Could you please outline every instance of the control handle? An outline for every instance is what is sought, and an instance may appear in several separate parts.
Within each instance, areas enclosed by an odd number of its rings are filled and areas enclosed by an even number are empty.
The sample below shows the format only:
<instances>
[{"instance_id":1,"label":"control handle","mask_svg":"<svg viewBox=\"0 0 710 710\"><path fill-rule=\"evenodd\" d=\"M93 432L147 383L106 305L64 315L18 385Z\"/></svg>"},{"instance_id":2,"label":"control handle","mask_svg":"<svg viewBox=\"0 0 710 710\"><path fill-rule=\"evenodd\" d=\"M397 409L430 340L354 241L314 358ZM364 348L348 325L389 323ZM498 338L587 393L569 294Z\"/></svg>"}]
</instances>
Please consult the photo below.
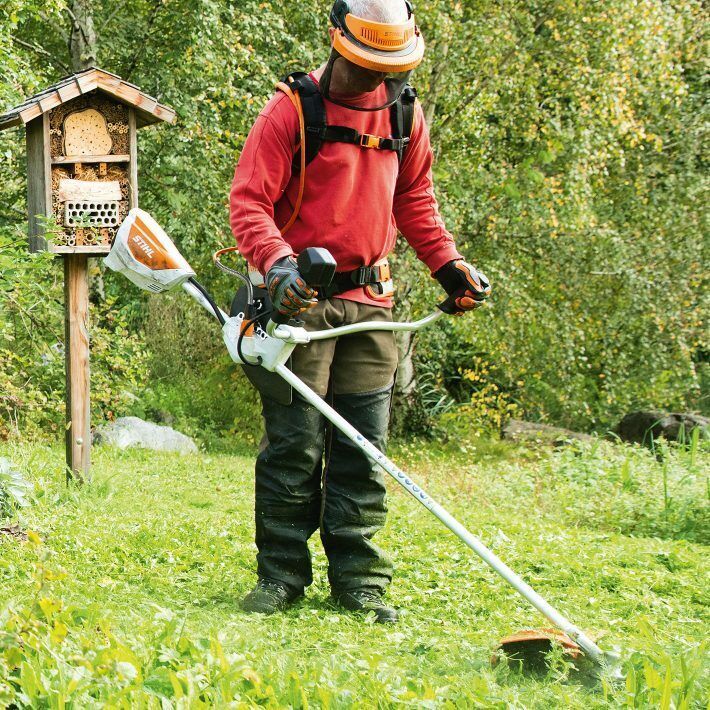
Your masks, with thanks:
<instances>
[{"instance_id":1,"label":"control handle","mask_svg":"<svg viewBox=\"0 0 710 710\"><path fill-rule=\"evenodd\" d=\"M333 256L327 249L319 247L309 247L301 252L297 258L298 269L301 275L307 284L314 288L325 287L330 284L336 272L337 264ZM289 319L289 317L276 312L272 314L272 320L276 323L286 323Z\"/></svg>"},{"instance_id":2,"label":"control handle","mask_svg":"<svg viewBox=\"0 0 710 710\"><path fill-rule=\"evenodd\" d=\"M328 286L331 282L335 274L337 264L333 256L327 249L318 247L309 247L300 253L297 258L297 262L299 271L308 285L315 288Z\"/></svg>"}]
</instances>

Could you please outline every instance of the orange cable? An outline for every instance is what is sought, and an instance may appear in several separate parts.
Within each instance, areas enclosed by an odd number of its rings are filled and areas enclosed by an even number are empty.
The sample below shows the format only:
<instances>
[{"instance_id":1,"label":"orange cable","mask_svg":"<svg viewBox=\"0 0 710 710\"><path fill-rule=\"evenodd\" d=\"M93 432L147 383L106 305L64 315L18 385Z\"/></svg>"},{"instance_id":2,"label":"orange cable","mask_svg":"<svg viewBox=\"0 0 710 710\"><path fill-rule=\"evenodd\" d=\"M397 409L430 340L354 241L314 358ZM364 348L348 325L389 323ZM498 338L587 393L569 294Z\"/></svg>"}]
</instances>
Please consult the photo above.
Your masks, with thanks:
<instances>
[{"instance_id":1,"label":"orange cable","mask_svg":"<svg viewBox=\"0 0 710 710\"><path fill-rule=\"evenodd\" d=\"M299 121L300 141L300 164L299 191L292 215L286 224L279 230L282 236L293 226L300 210L304 193L305 185L306 151L305 123L301 101L298 92L294 93L286 83L282 82L278 82L275 87L280 90L288 96L296 109Z\"/></svg>"}]
</instances>

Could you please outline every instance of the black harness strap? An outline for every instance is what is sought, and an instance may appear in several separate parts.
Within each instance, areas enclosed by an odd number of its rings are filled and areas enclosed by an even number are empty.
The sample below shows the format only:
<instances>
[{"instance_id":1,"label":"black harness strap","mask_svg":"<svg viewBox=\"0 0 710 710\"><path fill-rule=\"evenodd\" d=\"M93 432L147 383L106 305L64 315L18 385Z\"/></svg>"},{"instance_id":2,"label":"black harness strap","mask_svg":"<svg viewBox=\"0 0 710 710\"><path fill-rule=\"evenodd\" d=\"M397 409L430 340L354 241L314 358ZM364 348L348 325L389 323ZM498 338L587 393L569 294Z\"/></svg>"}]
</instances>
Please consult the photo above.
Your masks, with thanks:
<instances>
[{"instance_id":1,"label":"black harness strap","mask_svg":"<svg viewBox=\"0 0 710 710\"><path fill-rule=\"evenodd\" d=\"M401 139L405 141L398 150L398 158L401 165L413 129L415 105L417 94L416 90L408 84L403 91L399 99L390 107L390 111L392 127L392 133L395 139Z\"/></svg>"},{"instance_id":2,"label":"black harness strap","mask_svg":"<svg viewBox=\"0 0 710 710\"><path fill-rule=\"evenodd\" d=\"M307 134L306 139L306 164L310 163L318 154L323 140L318 134L318 129L326 126L326 111L321 95L312 79L305 72L294 72L284 79L285 83L289 84L300 96ZM300 172L300 148L294 156L292 163L294 173Z\"/></svg>"},{"instance_id":3,"label":"black harness strap","mask_svg":"<svg viewBox=\"0 0 710 710\"><path fill-rule=\"evenodd\" d=\"M368 149L388 150L396 152L401 167L413 128L415 105L417 94L415 89L407 85L399 98L390 108L391 138L359 133L356 129L344 126L328 125L324 101L315 83L308 74L301 72L294 72L282 80L300 95L306 133L305 140L306 164L310 163L317 155L324 142L339 142L351 144ZM382 283L390 278L389 265L363 266L352 271L336 273L332 283L327 287L318 289L318 299L323 300L360 286L369 286L376 289L381 288ZM301 147L295 154L292 164L293 173L300 173L300 153Z\"/></svg>"},{"instance_id":4,"label":"black harness strap","mask_svg":"<svg viewBox=\"0 0 710 710\"><path fill-rule=\"evenodd\" d=\"M356 129L344 126L328 125L324 101L315 83L308 74L301 72L294 72L282 80L299 93L303 110L306 133L306 164L310 163L317 155L323 142L339 142L351 144L361 147L393 151L397 153L400 165L412 133L416 92L411 86L406 86L400 98L389 108L392 128L392 138L359 133ZM300 148L294 156L292 164L294 173L300 172Z\"/></svg>"},{"instance_id":5,"label":"black harness strap","mask_svg":"<svg viewBox=\"0 0 710 710\"><path fill-rule=\"evenodd\" d=\"M409 137L389 138L385 138L368 134L361 134L355 129L342 126L329 125L320 127L310 126L306 129L309 135L313 135L321 141L339 142L352 144L367 148L376 148L382 150L391 150L399 153L406 145L409 141Z\"/></svg>"}]
</instances>

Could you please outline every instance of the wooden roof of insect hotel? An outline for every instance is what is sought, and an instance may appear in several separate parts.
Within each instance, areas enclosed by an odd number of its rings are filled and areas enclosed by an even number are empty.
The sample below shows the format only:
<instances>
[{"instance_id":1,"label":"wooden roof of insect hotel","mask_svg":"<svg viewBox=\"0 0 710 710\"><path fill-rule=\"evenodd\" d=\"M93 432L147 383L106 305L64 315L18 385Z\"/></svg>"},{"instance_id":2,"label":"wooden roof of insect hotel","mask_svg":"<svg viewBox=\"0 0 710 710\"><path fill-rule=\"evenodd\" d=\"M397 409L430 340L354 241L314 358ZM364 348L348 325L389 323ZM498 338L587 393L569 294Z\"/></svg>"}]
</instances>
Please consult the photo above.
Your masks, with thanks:
<instances>
[{"instance_id":1,"label":"wooden roof of insect hotel","mask_svg":"<svg viewBox=\"0 0 710 710\"><path fill-rule=\"evenodd\" d=\"M92 91L97 90L135 107L137 128L163 121L173 124L177 118L174 110L159 103L156 99L141 91L138 87L123 80L116 75L96 67L88 69L68 76L51 86L29 98L0 117L0 130L20 125L24 125L59 105Z\"/></svg>"}]
</instances>

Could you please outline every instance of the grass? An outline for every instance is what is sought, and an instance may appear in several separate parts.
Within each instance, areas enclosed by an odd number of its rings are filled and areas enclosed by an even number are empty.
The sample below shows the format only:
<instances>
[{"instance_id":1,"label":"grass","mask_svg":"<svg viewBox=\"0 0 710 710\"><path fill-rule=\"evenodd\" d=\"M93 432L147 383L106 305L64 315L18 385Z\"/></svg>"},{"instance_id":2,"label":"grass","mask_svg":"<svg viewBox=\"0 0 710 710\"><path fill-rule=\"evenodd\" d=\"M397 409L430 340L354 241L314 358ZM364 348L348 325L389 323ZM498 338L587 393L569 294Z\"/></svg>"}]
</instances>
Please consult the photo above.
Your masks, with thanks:
<instances>
[{"instance_id":1,"label":"grass","mask_svg":"<svg viewBox=\"0 0 710 710\"><path fill-rule=\"evenodd\" d=\"M595 682L573 670L560 654L552 654L547 672L531 674L505 663L490 667L495 640L513 631L546 623L419 505L392 483L388 524L378 540L396 559L397 574L389 596L403 612L400 625L384 628L336 609L329 602L323 549L314 541L316 581L304 600L283 615L264 617L242 614L237 602L253 583L253 463L250 456L219 454L181 456L137 451L94 450L93 483L80 489L63 485L62 450L40 445L5 444L0 449L27 473L34 487L34 503L22 513L28 542L0 534L0 704L43 707L220 707L417 708L706 707L708 683L704 641L707 631L708 456L702 447L665 447L661 454L619 445L580 445L556 451L520 448L494 441L474 440L453 446L418 442L394 446L392 457L549 600L606 647L622 650L626 683Z\"/></svg>"}]
</instances>

